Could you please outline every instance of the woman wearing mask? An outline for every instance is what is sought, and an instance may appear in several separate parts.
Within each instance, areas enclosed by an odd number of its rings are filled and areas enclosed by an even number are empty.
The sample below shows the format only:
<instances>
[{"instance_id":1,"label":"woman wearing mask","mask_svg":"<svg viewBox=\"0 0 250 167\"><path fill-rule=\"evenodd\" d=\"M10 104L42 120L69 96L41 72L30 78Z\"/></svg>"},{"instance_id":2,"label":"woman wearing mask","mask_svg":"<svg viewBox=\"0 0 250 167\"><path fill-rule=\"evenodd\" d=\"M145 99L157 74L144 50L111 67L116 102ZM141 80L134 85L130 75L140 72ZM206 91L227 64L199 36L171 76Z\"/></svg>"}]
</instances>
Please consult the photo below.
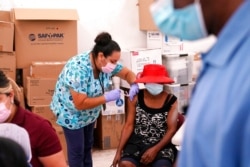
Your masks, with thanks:
<instances>
[{"instance_id":1,"label":"woman wearing mask","mask_svg":"<svg viewBox=\"0 0 250 167\"><path fill-rule=\"evenodd\" d=\"M57 117L57 123L62 126L65 134L67 144L69 165L71 167L92 167L92 159L91 150L93 142L93 136L94 124L103 106L105 109L105 102L114 101L120 99L120 89L115 89L107 92L111 76L115 75L125 80L131 84L130 97L132 97L137 93L138 89L137 84L132 84L135 80L135 74L125 67L118 63L120 56L120 46L114 41L113 41L109 33L103 32L98 35L95 40L95 44L92 51L80 54L73 57L68 61L59 76L51 105L51 109Z\"/></svg>"},{"instance_id":2,"label":"woman wearing mask","mask_svg":"<svg viewBox=\"0 0 250 167\"><path fill-rule=\"evenodd\" d=\"M187 119L183 136L181 150L178 163L178 167L199 167L203 166L210 167L250 167L250 156L250 112L249 108L250 88L249 66L250 58L249 50L250 46L250 0L157 0L152 7L152 15L156 25L165 35L173 35L183 39L194 40L206 37L206 34L214 34L218 37L216 42L210 50L201 55L202 61L202 67L191 98L189 106L187 110Z\"/></svg>"},{"instance_id":3,"label":"woman wearing mask","mask_svg":"<svg viewBox=\"0 0 250 167\"><path fill-rule=\"evenodd\" d=\"M31 152L32 152L31 165L34 167L67 167L65 158L63 154L61 145L56 133L51 124L46 120L36 115L29 111L22 108L19 104L19 100L14 93L13 87L12 85L16 84L12 80L7 78L5 74L0 70L0 123L12 123L17 125L25 129L28 133L30 138Z\"/></svg>"},{"instance_id":4,"label":"woman wearing mask","mask_svg":"<svg viewBox=\"0 0 250 167\"><path fill-rule=\"evenodd\" d=\"M140 83L144 83L146 89L140 90L137 96L135 96L133 100L128 103L127 118L121 134L120 142L113 162L113 167L119 166L120 167L138 167L142 165L149 165L153 167L171 167L175 159L176 153L175 146L171 144L171 139L177 128L177 119L178 113L176 109L177 99L174 95L168 93L163 90L163 84L173 83L172 79L168 77L168 74L164 66L156 64L149 64L144 66L142 74L135 82Z\"/></svg>"}]
</instances>

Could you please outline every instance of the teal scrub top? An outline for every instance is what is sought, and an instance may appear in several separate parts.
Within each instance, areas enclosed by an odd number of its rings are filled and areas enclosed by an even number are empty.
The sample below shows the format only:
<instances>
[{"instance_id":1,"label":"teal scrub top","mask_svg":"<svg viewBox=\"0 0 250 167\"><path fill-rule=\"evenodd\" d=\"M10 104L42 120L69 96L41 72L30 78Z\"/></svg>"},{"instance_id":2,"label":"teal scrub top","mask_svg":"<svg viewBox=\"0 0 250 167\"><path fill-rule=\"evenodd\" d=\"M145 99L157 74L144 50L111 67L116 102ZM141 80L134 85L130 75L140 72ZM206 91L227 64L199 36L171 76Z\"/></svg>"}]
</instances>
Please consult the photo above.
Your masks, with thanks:
<instances>
[{"instance_id":1,"label":"teal scrub top","mask_svg":"<svg viewBox=\"0 0 250 167\"><path fill-rule=\"evenodd\" d=\"M50 105L51 109L57 118L57 124L58 124L69 129L78 129L83 127L89 124L94 122L97 118L102 108L101 105L90 109L82 110L77 110L73 103L73 99L69 90L72 89L76 92L85 94L89 97L95 97L102 96L103 92L102 87L103 87L105 92L109 87L109 83L111 76L116 74L122 69L122 65L118 64L113 72L109 74L100 72L99 79L95 79L93 74L93 70L90 58L90 52L86 52L81 54L80 54L73 57L68 61L59 76L56 84L52 101Z\"/></svg>"}]
</instances>

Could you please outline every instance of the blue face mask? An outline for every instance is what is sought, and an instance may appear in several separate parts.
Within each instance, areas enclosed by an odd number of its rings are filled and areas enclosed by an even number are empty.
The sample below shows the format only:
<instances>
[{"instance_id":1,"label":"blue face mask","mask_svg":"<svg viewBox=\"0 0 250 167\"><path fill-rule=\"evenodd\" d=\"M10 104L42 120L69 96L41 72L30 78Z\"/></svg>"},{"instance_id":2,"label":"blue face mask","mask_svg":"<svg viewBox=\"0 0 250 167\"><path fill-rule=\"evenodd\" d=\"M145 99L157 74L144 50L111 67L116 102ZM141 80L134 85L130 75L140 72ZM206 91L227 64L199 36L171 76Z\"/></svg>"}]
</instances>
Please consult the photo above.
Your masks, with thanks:
<instances>
[{"instance_id":1,"label":"blue face mask","mask_svg":"<svg viewBox=\"0 0 250 167\"><path fill-rule=\"evenodd\" d=\"M145 87L149 93L155 96L156 95L160 94L163 90L163 85L161 84L151 83L147 83L146 82Z\"/></svg>"},{"instance_id":2,"label":"blue face mask","mask_svg":"<svg viewBox=\"0 0 250 167\"><path fill-rule=\"evenodd\" d=\"M154 3L151 6L150 10L154 21L159 30L166 35L168 35L178 37L185 40L194 40L206 37L207 36L207 32L205 28L204 22L201 10L200 3L196 2L186 7L179 9L175 9L173 5L173 0L159 0Z\"/></svg>"}]
</instances>

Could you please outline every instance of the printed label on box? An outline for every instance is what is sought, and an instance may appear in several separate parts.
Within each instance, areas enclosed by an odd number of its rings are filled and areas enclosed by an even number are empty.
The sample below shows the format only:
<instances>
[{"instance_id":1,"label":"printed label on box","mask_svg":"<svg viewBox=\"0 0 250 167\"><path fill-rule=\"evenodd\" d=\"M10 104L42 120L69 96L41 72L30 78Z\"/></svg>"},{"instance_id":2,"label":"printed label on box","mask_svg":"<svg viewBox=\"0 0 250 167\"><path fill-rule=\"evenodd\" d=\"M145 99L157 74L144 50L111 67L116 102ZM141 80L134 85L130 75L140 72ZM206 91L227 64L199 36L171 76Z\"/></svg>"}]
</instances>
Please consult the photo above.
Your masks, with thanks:
<instances>
[{"instance_id":1,"label":"printed label on box","mask_svg":"<svg viewBox=\"0 0 250 167\"><path fill-rule=\"evenodd\" d=\"M124 92L124 91L121 90L121 94L122 94L120 99L106 103L106 109L104 110L102 110L102 115L109 115L124 114L125 112L125 105L124 94L123 96Z\"/></svg>"}]
</instances>

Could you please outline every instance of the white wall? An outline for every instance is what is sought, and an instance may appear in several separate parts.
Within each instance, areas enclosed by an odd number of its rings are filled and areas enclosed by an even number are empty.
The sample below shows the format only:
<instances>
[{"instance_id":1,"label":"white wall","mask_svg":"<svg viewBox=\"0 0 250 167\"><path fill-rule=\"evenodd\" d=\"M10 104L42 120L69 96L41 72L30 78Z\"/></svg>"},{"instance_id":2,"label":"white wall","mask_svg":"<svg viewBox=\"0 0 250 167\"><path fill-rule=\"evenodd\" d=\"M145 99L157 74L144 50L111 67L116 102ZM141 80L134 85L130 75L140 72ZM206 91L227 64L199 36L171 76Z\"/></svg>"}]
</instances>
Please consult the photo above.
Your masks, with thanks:
<instances>
[{"instance_id":1,"label":"white wall","mask_svg":"<svg viewBox=\"0 0 250 167\"><path fill-rule=\"evenodd\" d=\"M106 31L110 33L115 41L117 41L122 49L133 48L137 48L146 47L146 33L139 30L138 5L137 7L138 0L0 0L0 10L9 10L13 7L32 8L70 8L77 9L79 14L78 31L78 51L80 52L92 49L94 43L94 39L98 33L102 31Z\"/></svg>"}]
</instances>

